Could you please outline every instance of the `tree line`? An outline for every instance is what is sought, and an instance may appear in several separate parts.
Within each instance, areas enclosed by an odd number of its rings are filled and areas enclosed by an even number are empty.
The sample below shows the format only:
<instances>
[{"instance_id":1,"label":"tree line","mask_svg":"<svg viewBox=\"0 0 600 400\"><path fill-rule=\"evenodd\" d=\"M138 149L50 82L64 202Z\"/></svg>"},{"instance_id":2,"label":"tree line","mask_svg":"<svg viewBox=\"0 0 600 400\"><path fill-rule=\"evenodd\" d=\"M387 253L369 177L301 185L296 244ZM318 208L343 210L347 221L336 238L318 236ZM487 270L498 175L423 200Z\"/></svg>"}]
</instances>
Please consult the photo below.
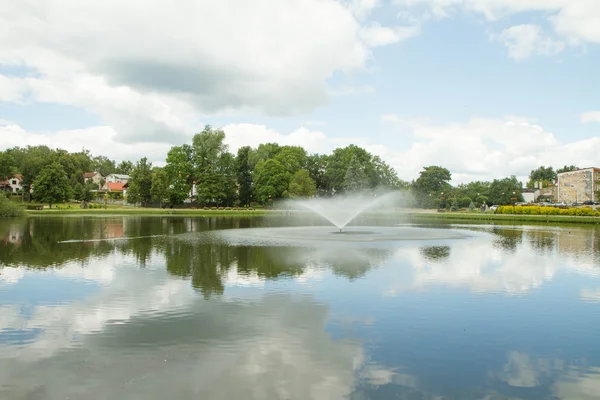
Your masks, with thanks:
<instances>
[{"instance_id":1,"label":"tree line","mask_svg":"<svg viewBox=\"0 0 600 400\"><path fill-rule=\"evenodd\" d=\"M28 196L32 186L33 200L51 204L72 200L91 201L98 186L90 182L84 183L84 173L95 171L105 176L115 173L130 175L126 200L130 203L148 205L153 204L177 206L192 197L196 204L203 206L248 206L254 203L265 204L287 198L336 195L350 192L380 189L409 189L413 193L414 207L437 208L442 201L450 206L460 208L485 204L506 204L523 200L521 183L513 176L491 181L479 181L451 186L452 175L449 170L440 166L426 166L415 180L409 182L399 179L395 170L378 157L355 145L335 149L331 154L310 154L300 146L284 146L273 143L260 144L257 148L242 147L233 155L225 143L225 132L207 125L203 131L194 136L191 143L173 147L168 151L165 166L154 166L145 157L135 163L128 161L116 162L105 156L94 156L87 150L71 153L65 150L40 146L16 147L0 153L0 180L6 180L16 173L23 175L23 192ZM533 187L534 182L543 181L545 186L552 184L559 172L575 170L576 166L570 165L556 170L543 166L531 172L527 187Z\"/></svg>"},{"instance_id":2,"label":"tree line","mask_svg":"<svg viewBox=\"0 0 600 400\"><path fill-rule=\"evenodd\" d=\"M203 206L247 206L253 203L266 204L283 198L310 197L316 195L324 196L351 191L383 188L398 188L408 185L398 178L395 171L378 157L355 145L335 149L330 155L310 154L300 146L282 146L275 143L264 143L255 148L247 146L240 148L234 156L225 143L225 133L221 130L206 126L203 131L193 137L192 143L172 147L168 153L165 167L153 167L145 157L134 165L129 182L128 201L141 204L156 203L175 205L182 203L192 193L196 203Z\"/></svg>"}]
</instances>

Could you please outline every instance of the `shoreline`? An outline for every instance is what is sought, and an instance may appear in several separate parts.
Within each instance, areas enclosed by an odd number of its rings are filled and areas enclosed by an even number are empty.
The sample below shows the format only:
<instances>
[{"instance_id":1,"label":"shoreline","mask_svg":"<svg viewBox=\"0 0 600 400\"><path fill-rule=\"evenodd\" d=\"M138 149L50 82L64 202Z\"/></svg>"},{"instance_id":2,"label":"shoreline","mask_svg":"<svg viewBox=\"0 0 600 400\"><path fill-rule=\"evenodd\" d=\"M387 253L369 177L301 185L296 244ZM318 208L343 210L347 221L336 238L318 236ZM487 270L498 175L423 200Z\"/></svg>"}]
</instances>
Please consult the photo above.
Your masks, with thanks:
<instances>
[{"instance_id":1,"label":"shoreline","mask_svg":"<svg viewBox=\"0 0 600 400\"><path fill-rule=\"evenodd\" d=\"M25 210L25 216L65 216L69 215L78 216L178 216L198 217L221 216L256 216L281 215L291 212L287 210L267 210L263 209L249 210L215 210L193 209L172 209L134 208L130 209L110 208L108 209L59 209ZM403 216L418 220L465 221L500 221L550 223L600 224L600 217L580 216L534 215L498 214L476 212L472 213L460 212L450 212L438 213L438 211L409 209L405 211L396 210L389 213L383 212L367 212L362 215L379 216L384 215ZM292 211L295 213L304 211Z\"/></svg>"}]
</instances>

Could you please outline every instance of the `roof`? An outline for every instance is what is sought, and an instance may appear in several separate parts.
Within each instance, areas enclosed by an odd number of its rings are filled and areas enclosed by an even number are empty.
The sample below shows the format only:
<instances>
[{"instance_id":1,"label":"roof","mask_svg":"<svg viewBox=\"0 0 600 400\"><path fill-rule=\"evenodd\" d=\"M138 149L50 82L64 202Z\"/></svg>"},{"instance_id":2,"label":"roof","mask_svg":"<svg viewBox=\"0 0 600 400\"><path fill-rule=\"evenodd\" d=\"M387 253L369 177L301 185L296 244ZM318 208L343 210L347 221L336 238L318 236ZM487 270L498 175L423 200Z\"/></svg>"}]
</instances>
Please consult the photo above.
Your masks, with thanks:
<instances>
[{"instance_id":1,"label":"roof","mask_svg":"<svg viewBox=\"0 0 600 400\"><path fill-rule=\"evenodd\" d=\"M130 177L129 175L123 174L111 174L108 176L113 176L118 178L121 179L129 179Z\"/></svg>"},{"instance_id":2,"label":"roof","mask_svg":"<svg viewBox=\"0 0 600 400\"><path fill-rule=\"evenodd\" d=\"M83 175L84 179L92 178L93 177L99 173L97 172L85 172Z\"/></svg>"},{"instance_id":3,"label":"roof","mask_svg":"<svg viewBox=\"0 0 600 400\"><path fill-rule=\"evenodd\" d=\"M124 185L125 184L121 183L108 182L105 184L109 191L123 191L124 189Z\"/></svg>"}]
</instances>

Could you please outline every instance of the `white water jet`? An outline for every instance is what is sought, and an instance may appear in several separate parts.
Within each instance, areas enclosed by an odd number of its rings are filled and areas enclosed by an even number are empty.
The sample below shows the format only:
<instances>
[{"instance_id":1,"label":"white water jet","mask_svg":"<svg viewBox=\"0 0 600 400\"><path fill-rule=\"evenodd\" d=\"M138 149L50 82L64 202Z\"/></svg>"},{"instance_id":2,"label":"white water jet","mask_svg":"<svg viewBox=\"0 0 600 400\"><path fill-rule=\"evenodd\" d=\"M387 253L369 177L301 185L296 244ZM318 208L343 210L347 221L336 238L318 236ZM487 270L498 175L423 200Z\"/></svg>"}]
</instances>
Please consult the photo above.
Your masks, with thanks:
<instances>
[{"instance_id":1,"label":"white water jet","mask_svg":"<svg viewBox=\"0 0 600 400\"><path fill-rule=\"evenodd\" d=\"M335 226L342 232L345 226L362 213L368 210L389 206L398 206L403 197L403 193L398 191L377 195L361 194L341 195L325 198L316 198L305 200L290 200L289 205L297 205L309 210L325 218Z\"/></svg>"}]
</instances>

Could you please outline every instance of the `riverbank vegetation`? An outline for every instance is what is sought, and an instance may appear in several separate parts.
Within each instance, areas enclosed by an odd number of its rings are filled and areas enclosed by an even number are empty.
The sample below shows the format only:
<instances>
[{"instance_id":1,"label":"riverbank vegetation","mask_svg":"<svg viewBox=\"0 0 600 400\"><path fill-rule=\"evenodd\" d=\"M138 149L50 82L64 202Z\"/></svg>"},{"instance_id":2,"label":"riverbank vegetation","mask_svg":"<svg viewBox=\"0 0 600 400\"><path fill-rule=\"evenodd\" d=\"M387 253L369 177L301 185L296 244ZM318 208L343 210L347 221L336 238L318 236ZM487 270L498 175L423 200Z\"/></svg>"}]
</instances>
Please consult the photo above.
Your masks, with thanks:
<instances>
[{"instance_id":1,"label":"riverbank vegetation","mask_svg":"<svg viewBox=\"0 0 600 400\"><path fill-rule=\"evenodd\" d=\"M83 207L91 203L123 202L138 206L155 208L188 206L205 207L255 207L259 205L271 205L282 199L318 196L325 197L358 191L377 191L388 189L402 189L410 192L410 201L402 205L410 207L436 209L444 208L449 211L464 209L474 210L484 205L508 205L523 201L523 186L515 176L453 185L451 171L441 166L425 166L416 178L410 182L401 180L394 169L380 158L355 145L335 149L329 154L311 154L300 146L283 146L276 143L264 143L255 148L242 147L233 155L226 144L225 132L207 125L203 131L195 135L190 143L172 147L168 152L163 166L157 166L145 157L136 162L124 160L118 163L105 156L94 156L87 150L73 153L41 146L9 149L0 153L0 184L16 173L22 177L22 190L12 195L26 202L35 201L42 202L50 206L72 200L80 201ZM102 183L84 182L84 173L93 171L106 176L113 173L128 175L127 189L120 191L98 191ZM552 184L557 172L575 170L577 166L567 166L556 170L543 166L531 171L527 188L541 181L545 187Z\"/></svg>"},{"instance_id":2,"label":"riverbank vegetation","mask_svg":"<svg viewBox=\"0 0 600 400\"><path fill-rule=\"evenodd\" d=\"M19 217L23 215L23 209L16 204L0 193L0 218L15 218Z\"/></svg>"}]
</instances>

